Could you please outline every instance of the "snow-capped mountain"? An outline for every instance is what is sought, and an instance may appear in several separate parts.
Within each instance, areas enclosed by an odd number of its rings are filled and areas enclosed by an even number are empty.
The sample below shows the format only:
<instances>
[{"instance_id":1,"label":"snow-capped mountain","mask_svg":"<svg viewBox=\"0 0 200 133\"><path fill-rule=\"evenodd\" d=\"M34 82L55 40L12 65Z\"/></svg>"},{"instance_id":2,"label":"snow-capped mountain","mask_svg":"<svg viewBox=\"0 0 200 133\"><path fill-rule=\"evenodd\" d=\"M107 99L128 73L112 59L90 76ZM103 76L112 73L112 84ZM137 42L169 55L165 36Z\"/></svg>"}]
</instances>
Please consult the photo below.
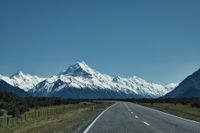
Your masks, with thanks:
<instances>
[{"instance_id":1,"label":"snow-capped mountain","mask_svg":"<svg viewBox=\"0 0 200 133\"><path fill-rule=\"evenodd\" d=\"M30 96L28 93L21 89L17 87L15 87L9 84L3 80L0 79L0 92L6 92L4 91L9 92L11 92L19 96Z\"/></svg>"},{"instance_id":2,"label":"snow-capped mountain","mask_svg":"<svg viewBox=\"0 0 200 133\"><path fill-rule=\"evenodd\" d=\"M164 86L167 90L168 88L169 93L171 91L179 85L178 83L168 83L170 84L165 84Z\"/></svg>"},{"instance_id":3,"label":"snow-capped mountain","mask_svg":"<svg viewBox=\"0 0 200 133\"><path fill-rule=\"evenodd\" d=\"M44 80L45 80L45 78L41 78L37 76L33 76L29 74L24 74L24 73L20 71L15 74L9 77L0 75L0 79L3 80L9 84L13 86L18 87L26 91L27 91L33 88L34 87L40 82Z\"/></svg>"},{"instance_id":4,"label":"snow-capped mountain","mask_svg":"<svg viewBox=\"0 0 200 133\"><path fill-rule=\"evenodd\" d=\"M53 96L65 98L144 98L142 97L150 98L154 98L159 97L164 95L173 89L173 87L165 86L148 82L142 79L135 76L130 78L114 77L101 73L91 68L84 62L78 62L70 66L64 71L45 80L41 82L32 89L28 91L33 95L40 96Z\"/></svg>"}]
</instances>

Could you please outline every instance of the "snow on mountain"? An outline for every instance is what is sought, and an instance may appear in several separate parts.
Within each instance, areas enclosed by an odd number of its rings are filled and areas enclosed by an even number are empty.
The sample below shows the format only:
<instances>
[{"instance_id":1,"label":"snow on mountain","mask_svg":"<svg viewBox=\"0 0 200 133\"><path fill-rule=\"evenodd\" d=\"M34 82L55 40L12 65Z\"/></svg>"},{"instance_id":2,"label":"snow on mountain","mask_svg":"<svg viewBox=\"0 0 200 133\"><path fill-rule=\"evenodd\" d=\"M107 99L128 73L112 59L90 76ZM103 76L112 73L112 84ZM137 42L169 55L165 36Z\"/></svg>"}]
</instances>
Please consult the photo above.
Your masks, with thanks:
<instances>
[{"instance_id":1,"label":"snow on mountain","mask_svg":"<svg viewBox=\"0 0 200 133\"><path fill-rule=\"evenodd\" d=\"M4 80L5 81L9 84L13 86L18 87L26 91L27 91L33 88L34 87L40 82L44 80L45 80L45 78L41 78L37 76L33 76L28 74L24 74L24 73L20 71L15 74L9 77L1 75L0 74L0 79Z\"/></svg>"},{"instance_id":2,"label":"snow on mountain","mask_svg":"<svg viewBox=\"0 0 200 133\"><path fill-rule=\"evenodd\" d=\"M145 97L150 98L154 98L162 96L171 91L168 86L166 87L158 84L150 83L142 79L135 76L130 78L114 77L104 74L101 73L91 68L84 62L76 62L78 63L72 65L68 67L68 69L41 82L36 86L32 89L29 92L38 96L61 96L65 98L75 98L73 97L79 98L83 98L87 96L87 98L122 98Z\"/></svg>"},{"instance_id":3,"label":"snow on mountain","mask_svg":"<svg viewBox=\"0 0 200 133\"><path fill-rule=\"evenodd\" d=\"M5 92L5 91L14 93L15 94L19 96L31 96L29 94L20 88L19 87L15 87L9 84L5 81L0 79L0 92Z\"/></svg>"},{"instance_id":4,"label":"snow on mountain","mask_svg":"<svg viewBox=\"0 0 200 133\"><path fill-rule=\"evenodd\" d=\"M164 85L164 86L169 92L176 88L179 84L177 83L171 83Z\"/></svg>"}]
</instances>

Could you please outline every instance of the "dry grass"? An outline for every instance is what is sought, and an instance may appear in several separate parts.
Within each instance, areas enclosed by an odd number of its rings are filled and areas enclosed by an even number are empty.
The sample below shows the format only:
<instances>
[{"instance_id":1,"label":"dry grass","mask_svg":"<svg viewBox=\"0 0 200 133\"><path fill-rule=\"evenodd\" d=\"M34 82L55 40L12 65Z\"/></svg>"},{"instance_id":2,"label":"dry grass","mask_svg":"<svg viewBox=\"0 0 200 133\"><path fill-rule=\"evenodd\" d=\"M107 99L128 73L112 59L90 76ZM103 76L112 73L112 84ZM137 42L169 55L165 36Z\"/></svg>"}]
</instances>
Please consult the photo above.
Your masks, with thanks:
<instances>
[{"instance_id":1,"label":"dry grass","mask_svg":"<svg viewBox=\"0 0 200 133\"><path fill-rule=\"evenodd\" d=\"M200 121L200 108L192 107L188 104L188 105L179 104L169 103L153 103L155 104L147 103L139 103L139 104L149 107L160 110L164 112L170 113L178 116L193 120L198 121Z\"/></svg>"},{"instance_id":2,"label":"dry grass","mask_svg":"<svg viewBox=\"0 0 200 133\"><path fill-rule=\"evenodd\" d=\"M66 113L58 114L44 118L37 119L26 122L21 125L15 127L9 128L0 129L0 132L5 133L69 133L76 132L76 133L80 132L91 122L93 118L95 118L98 113L99 113L111 104L111 103L94 104L88 103L82 103L80 104L70 105L70 109L65 112ZM51 108L55 108L53 107L48 107Z\"/></svg>"}]
</instances>

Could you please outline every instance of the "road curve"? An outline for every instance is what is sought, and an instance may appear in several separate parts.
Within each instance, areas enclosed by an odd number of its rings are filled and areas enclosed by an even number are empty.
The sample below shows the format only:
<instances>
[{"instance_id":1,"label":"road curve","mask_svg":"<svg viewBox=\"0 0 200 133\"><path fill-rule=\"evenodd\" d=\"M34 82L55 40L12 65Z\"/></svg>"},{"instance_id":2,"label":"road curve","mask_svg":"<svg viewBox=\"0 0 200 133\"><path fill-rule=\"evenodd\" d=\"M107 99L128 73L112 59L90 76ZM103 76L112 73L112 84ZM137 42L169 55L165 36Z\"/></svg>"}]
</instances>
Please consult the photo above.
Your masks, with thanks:
<instances>
[{"instance_id":1,"label":"road curve","mask_svg":"<svg viewBox=\"0 0 200 133\"><path fill-rule=\"evenodd\" d=\"M84 133L200 133L200 123L181 118L161 112L161 111L156 110L141 106L136 104L125 102L117 102L109 108L100 114L90 125L85 131Z\"/></svg>"}]
</instances>

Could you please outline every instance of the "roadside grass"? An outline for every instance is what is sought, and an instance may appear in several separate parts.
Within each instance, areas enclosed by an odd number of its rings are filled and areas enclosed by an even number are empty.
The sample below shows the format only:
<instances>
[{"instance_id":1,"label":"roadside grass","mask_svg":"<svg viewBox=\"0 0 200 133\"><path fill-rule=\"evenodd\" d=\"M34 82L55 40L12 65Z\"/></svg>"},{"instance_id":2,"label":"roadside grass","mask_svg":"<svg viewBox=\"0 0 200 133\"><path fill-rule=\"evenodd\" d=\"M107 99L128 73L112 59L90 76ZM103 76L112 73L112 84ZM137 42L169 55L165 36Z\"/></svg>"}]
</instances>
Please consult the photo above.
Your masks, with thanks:
<instances>
[{"instance_id":1,"label":"roadside grass","mask_svg":"<svg viewBox=\"0 0 200 133\"><path fill-rule=\"evenodd\" d=\"M40 111L56 109L64 109L65 107L65 111L52 115L47 115L46 117L42 117L31 119L27 121L22 122L22 123L12 127L0 128L0 133L74 133L72 132L77 133L82 132L85 127L102 111L107 107L113 103L87 103L83 103L66 105L56 106L47 107L36 109ZM30 112L35 111L34 109L31 109Z\"/></svg>"},{"instance_id":2,"label":"roadside grass","mask_svg":"<svg viewBox=\"0 0 200 133\"><path fill-rule=\"evenodd\" d=\"M172 103L138 103L138 104L152 108L168 113L178 116L189 119L193 120L198 121L200 122L200 108L195 107L191 107L191 105L189 104L184 104L176 103L178 104Z\"/></svg>"}]
</instances>

